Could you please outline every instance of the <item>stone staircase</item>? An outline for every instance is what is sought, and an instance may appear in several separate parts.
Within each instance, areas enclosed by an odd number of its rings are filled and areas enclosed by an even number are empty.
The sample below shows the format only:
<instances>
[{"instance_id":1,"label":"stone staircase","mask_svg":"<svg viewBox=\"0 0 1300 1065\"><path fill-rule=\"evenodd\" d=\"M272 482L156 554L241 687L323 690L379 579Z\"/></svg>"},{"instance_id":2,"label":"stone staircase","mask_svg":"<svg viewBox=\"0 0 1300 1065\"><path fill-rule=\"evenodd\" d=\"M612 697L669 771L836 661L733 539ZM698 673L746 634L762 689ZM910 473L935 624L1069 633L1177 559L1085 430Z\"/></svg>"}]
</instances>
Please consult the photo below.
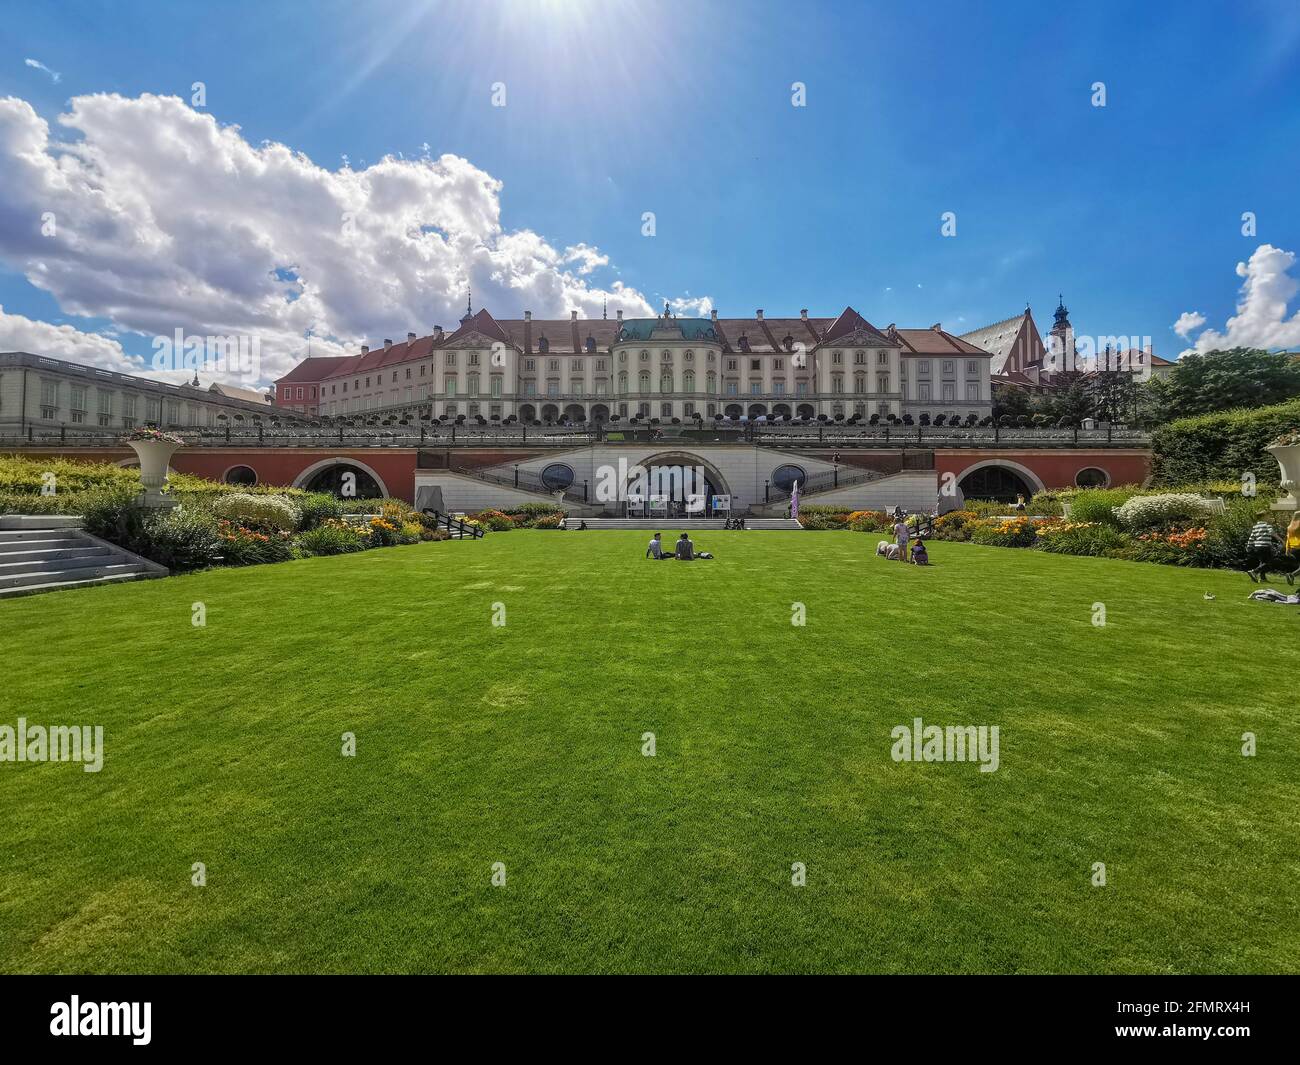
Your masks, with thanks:
<instances>
[{"instance_id":1,"label":"stone staircase","mask_svg":"<svg viewBox=\"0 0 1300 1065\"><path fill-rule=\"evenodd\" d=\"M73 588L86 587L166 576L167 569L84 532L79 526L79 519L56 516L1 516L0 521L0 599Z\"/></svg>"},{"instance_id":2,"label":"stone staircase","mask_svg":"<svg viewBox=\"0 0 1300 1065\"><path fill-rule=\"evenodd\" d=\"M588 530L655 530L663 533L702 530L725 530L726 519L640 518L579 518L569 517L564 520L565 531L577 530L585 520ZM802 530L797 520L785 518L745 518L746 531Z\"/></svg>"}]
</instances>

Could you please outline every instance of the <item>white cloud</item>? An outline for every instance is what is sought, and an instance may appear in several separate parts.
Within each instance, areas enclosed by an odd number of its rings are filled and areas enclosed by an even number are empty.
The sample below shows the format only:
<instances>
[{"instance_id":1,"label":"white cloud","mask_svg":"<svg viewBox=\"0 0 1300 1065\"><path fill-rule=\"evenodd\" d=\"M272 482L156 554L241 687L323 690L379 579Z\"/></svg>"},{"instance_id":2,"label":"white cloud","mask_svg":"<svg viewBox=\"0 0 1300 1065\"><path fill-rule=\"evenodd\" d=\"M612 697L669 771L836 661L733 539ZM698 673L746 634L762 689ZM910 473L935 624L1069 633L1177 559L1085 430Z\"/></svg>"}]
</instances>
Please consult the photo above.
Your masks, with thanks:
<instances>
[{"instance_id":1,"label":"white cloud","mask_svg":"<svg viewBox=\"0 0 1300 1065\"><path fill-rule=\"evenodd\" d=\"M49 75L54 83L60 82L61 78L61 74L54 71L40 61L32 58L26 58L24 62L26 66L39 70Z\"/></svg>"},{"instance_id":2,"label":"white cloud","mask_svg":"<svg viewBox=\"0 0 1300 1065\"><path fill-rule=\"evenodd\" d=\"M0 351L24 351L60 359L94 365L126 373L138 373L145 369L143 362L126 355L118 341L98 334L83 332L69 325L57 325L6 312L0 304Z\"/></svg>"},{"instance_id":3,"label":"white cloud","mask_svg":"<svg viewBox=\"0 0 1300 1065\"><path fill-rule=\"evenodd\" d=\"M1185 339L1192 332L1202 327L1207 321L1204 315L1199 312L1183 312L1172 328L1176 334Z\"/></svg>"},{"instance_id":4,"label":"white cloud","mask_svg":"<svg viewBox=\"0 0 1300 1065\"><path fill-rule=\"evenodd\" d=\"M609 264L609 257L602 254L595 248L583 243L566 248L563 259L564 263L578 262L578 273L582 275L590 274L595 268Z\"/></svg>"},{"instance_id":5,"label":"white cloud","mask_svg":"<svg viewBox=\"0 0 1300 1065\"><path fill-rule=\"evenodd\" d=\"M1300 308L1288 318L1288 305L1300 289L1300 281L1288 273L1296 261L1296 254L1264 243L1258 247L1247 262L1238 262L1236 272L1242 279L1235 315L1229 318L1224 331L1206 330L1197 337L1188 351L1204 352L1235 347L1253 347L1267 349L1285 349L1300 348ZM1179 319L1179 325L1186 319L1201 317L1194 312L1185 312ZM1187 328L1189 333L1199 325Z\"/></svg>"},{"instance_id":6,"label":"white cloud","mask_svg":"<svg viewBox=\"0 0 1300 1065\"><path fill-rule=\"evenodd\" d=\"M593 288L586 275L609 259L587 243L568 245L562 252L531 230L504 231L500 224L502 183L460 156L382 160L367 167L330 170L279 143L251 145L235 125L224 126L173 97L76 96L57 120L69 135L52 138L49 125L23 99L0 100L0 258L55 298L65 314L106 319L123 333L257 336L265 380L281 375L301 357L311 336L313 354L355 352L361 343L454 327L464 312L466 285L472 286L475 305L502 317L519 317L526 308L540 317L566 317L570 309L598 317L604 302L632 317L655 313L642 293L621 283ZM111 365L109 352L86 348L100 365ZM53 233L43 236L42 221L53 216Z\"/></svg>"}]
</instances>

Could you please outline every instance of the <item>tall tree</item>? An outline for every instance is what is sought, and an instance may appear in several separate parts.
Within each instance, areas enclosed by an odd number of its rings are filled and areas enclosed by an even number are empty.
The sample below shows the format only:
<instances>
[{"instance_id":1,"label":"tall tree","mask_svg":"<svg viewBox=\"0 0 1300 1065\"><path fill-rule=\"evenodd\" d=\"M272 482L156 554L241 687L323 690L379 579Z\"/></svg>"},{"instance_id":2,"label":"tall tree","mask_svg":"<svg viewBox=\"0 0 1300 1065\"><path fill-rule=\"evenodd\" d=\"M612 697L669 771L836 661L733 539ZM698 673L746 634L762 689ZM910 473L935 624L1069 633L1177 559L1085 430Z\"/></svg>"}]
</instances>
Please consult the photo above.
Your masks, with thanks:
<instances>
[{"instance_id":1,"label":"tall tree","mask_svg":"<svg viewBox=\"0 0 1300 1065\"><path fill-rule=\"evenodd\" d=\"M1300 396L1300 364L1294 353L1274 353L1252 348L1235 348L1227 350L1188 354L1179 359L1156 394L1160 397L1160 412L1165 420L1243 407L1269 406Z\"/></svg>"}]
</instances>

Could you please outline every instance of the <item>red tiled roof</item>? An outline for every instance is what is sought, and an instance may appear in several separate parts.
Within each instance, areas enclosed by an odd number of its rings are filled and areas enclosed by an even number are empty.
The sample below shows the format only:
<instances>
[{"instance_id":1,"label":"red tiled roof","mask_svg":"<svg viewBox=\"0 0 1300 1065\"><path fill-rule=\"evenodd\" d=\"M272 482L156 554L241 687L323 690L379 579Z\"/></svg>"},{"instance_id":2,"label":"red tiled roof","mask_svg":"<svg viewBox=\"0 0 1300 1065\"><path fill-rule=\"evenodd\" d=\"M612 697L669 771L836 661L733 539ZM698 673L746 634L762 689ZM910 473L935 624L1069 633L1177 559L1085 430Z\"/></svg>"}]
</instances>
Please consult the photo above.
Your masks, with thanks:
<instances>
[{"instance_id":1,"label":"red tiled roof","mask_svg":"<svg viewBox=\"0 0 1300 1065\"><path fill-rule=\"evenodd\" d=\"M896 329L895 332L902 343L903 348L916 354L935 355L980 355L992 358L993 354L937 327L926 329Z\"/></svg>"},{"instance_id":2,"label":"red tiled roof","mask_svg":"<svg viewBox=\"0 0 1300 1065\"><path fill-rule=\"evenodd\" d=\"M348 356L336 356L326 357L318 356L307 358L297 364L286 374L280 378L278 382L315 382L329 376L343 364L349 362L354 357Z\"/></svg>"}]
</instances>

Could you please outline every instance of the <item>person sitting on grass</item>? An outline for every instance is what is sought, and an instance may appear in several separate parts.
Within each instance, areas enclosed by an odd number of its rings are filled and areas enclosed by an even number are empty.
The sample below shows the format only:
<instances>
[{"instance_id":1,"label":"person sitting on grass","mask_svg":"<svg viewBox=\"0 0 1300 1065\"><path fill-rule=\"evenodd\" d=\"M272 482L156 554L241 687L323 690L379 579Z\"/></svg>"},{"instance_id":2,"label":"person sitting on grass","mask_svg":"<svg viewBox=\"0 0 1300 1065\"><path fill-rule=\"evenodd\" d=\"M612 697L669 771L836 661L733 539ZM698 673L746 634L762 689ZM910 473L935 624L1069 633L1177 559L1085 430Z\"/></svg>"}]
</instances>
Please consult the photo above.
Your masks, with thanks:
<instances>
[{"instance_id":1,"label":"person sitting on grass","mask_svg":"<svg viewBox=\"0 0 1300 1065\"><path fill-rule=\"evenodd\" d=\"M658 560L662 558L661 539L661 533L655 532L647 548L646 557Z\"/></svg>"},{"instance_id":2,"label":"person sitting on grass","mask_svg":"<svg viewBox=\"0 0 1300 1065\"><path fill-rule=\"evenodd\" d=\"M1268 512L1261 509L1256 515L1258 519L1248 535L1246 550L1248 561L1247 573L1253 582L1263 581L1272 567L1275 551L1279 541L1277 532L1273 525L1264 519Z\"/></svg>"},{"instance_id":3,"label":"person sitting on grass","mask_svg":"<svg viewBox=\"0 0 1300 1065\"><path fill-rule=\"evenodd\" d=\"M687 533L682 532L676 544L675 556L677 560L686 561L690 561L694 559L694 546Z\"/></svg>"},{"instance_id":4,"label":"person sitting on grass","mask_svg":"<svg viewBox=\"0 0 1300 1065\"><path fill-rule=\"evenodd\" d=\"M928 553L923 539L918 537L911 547L911 562L916 565L928 565Z\"/></svg>"}]
</instances>

